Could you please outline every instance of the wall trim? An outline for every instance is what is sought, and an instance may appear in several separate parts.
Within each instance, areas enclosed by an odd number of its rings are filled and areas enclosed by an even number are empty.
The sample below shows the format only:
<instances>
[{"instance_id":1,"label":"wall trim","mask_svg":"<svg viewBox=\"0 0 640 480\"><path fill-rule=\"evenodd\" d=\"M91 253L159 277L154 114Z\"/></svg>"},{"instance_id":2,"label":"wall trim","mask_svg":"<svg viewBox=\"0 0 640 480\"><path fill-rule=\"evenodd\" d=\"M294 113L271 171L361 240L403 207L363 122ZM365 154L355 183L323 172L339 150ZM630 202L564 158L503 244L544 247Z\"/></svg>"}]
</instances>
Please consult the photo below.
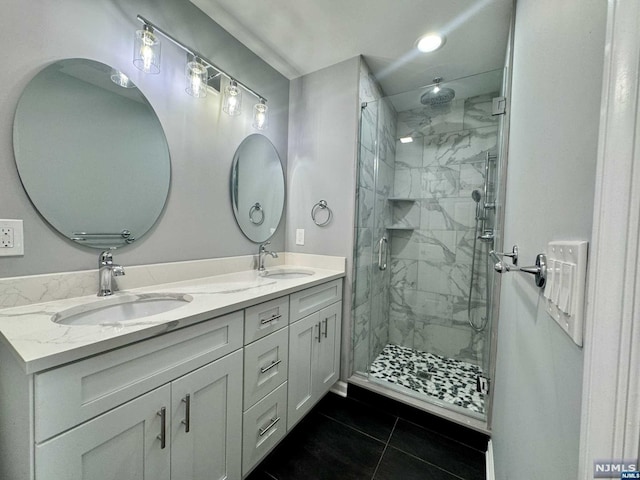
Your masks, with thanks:
<instances>
[{"instance_id":1,"label":"wall trim","mask_svg":"<svg viewBox=\"0 0 640 480\"><path fill-rule=\"evenodd\" d=\"M339 380L331 387L330 391L336 394L346 398L347 396L348 386L347 382L346 382Z\"/></svg>"},{"instance_id":2,"label":"wall trim","mask_svg":"<svg viewBox=\"0 0 640 480\"><path fill-rule=\"evenodd\" d=\"M583 384L579 479L593 479L593 460L638 460L640 444L640 295L640 167L640 107L639 102L640 4L637 0L608 0L608 6L595 194L592 250L590 254L589 281L584 349L585 357Z\"/></svg>"},{"instance_id":3,"label":"wall trim","mask_svg":"<svg viewBox=\"0 0 640 480\"><path fill-rule=\"evenodd\" d=\"M485 455L486 457L486 480L495 480L495 471L494 462L493 449L493 445L491 440L489 440L488 445L487 451Z\"/></svg>"}]
</instances>

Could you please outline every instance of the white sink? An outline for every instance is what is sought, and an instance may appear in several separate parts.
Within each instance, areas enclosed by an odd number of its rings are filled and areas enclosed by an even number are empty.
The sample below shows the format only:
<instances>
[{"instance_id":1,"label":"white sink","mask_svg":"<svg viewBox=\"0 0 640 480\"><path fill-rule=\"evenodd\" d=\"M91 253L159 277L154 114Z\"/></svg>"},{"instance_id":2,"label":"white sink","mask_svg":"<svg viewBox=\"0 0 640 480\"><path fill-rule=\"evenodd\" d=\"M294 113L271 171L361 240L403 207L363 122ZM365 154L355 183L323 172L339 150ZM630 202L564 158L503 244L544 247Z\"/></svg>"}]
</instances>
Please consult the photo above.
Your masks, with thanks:
<instances>
[{"instance_id":1,"label":"white sink","mask_svg":"<svg viewBox=\"0 0 640 480\"><path fill-rule=\"evenodd\" d=\"M314 274L315 272L313 270L303 269L290 269L276 268L267 270L264 274L265 277L273 279L293 279L306 277Z\"/></svg>"},{"instance_id":2,"label":"white sink","mask_svg":"<svg viewBox=\"0 0 640 480\"><path fill-rule=\"evenodd\" d=\"M136 295L128 294L111 297L98 301L71 308L56 314L51 318L53 322L66 325L89 325L112 324L118 322L125 322L162 313L182 307L192 301L194 297L184 294L158 294L150 293Z\"/></svg>"}]
</instances>

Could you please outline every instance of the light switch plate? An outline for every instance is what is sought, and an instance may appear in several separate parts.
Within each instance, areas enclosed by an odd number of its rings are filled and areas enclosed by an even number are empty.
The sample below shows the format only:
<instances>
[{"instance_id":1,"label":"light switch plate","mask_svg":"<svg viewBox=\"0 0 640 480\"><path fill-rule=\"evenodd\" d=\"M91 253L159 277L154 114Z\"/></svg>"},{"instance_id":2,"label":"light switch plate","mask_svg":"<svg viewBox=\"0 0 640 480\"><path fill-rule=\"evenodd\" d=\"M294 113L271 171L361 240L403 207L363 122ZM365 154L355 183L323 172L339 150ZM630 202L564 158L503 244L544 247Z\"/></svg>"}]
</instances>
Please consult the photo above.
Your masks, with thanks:
<instances>
[{"instance_id":1,"label":"light switch plate","mask_svg":"<svg viewBox=\"0 0 640 480\"><path fill-rule=\"evenodd\" d=\"M4 220L0 220L0 256L20 256L24 255L23 228L23 220L7 219Z\"/></svg>"},{"instance_id":2,"label":"light switch plate","mask_svg":"<svg viewBox=\"0 0 640 480\"><path fill-rule=\"evenodd\" d=\"M296 245L303 246L305 242L305 233L304 229L296 229Z\"/></svg>"},{"instance_id":3,"label":"light switch plate","mask_svg":"<svg viewBox=\"0 0 640 480\"><path fill-rule=\"evenodd\" d=\"M577 345L582 346L583 340L584 311L587 265L588 241L555 241L549 243L547 248L548 268L547 284L545 288L546 311L571 338Z\"/></svg>"}]
</instances>

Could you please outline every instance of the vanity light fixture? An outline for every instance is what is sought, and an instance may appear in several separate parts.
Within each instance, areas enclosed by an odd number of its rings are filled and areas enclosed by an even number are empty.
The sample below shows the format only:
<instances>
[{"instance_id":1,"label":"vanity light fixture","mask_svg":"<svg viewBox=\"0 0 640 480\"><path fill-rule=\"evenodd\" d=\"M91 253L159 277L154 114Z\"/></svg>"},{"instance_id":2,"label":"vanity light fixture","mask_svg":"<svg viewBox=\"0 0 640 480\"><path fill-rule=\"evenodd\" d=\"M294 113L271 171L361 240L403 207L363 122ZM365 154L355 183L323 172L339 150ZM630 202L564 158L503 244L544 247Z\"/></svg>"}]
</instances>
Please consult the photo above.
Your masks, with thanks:
<instances>
[{"instance_id":1,"label":"vanity light fixture","mask_svg":"<svg viewBox=\"0 0 640 480\"><path fill-rule=\"evenodd\" d=\"M228 85L224 88L223 107L223 111L231 116L236 116L241 113L242 93L238 86L237 82L231 78Z\"/></svg>"},{"instance_id":2,"label":"vanity light fixture","mask_svg":"<svg viewBox=\"0 0 640 480\"><path fill-rule=\"evenodd\" d=\"M160 72L160 59L161 45L156 36L153 27L145 23L142 29L135 32L134 54L133 65L140 70L146 73L157 74Z\"/></svg>"},{"instance_id":3,"label":"vanity light fixture","mask_svg":"<svg viewBox=\"0 0 640 480\"><path fill-rule=\"evenodd\" d=\"M268 106L266 105L266 101L262 98L260 98L259 102L254 105L253 118L253 127L258 130L266 130L268 125Z\"/></svg>"},{"instance_id":4,"label":"vanity light fixture","mask_svg":"<svg viewBox=\"0 0 640 480\"><path fill-rule=\"evenodd\" d=\"M419 51L426 53L436 51L444 45L445 41L445 37L437 33L431 33L423 36L419 38L416 45Z\"/></svg>"},{"instance_id":5,"label":"vanity light fixture","mask_svg":"<svg viewBox=\"0 0 640 480\"><path fill-rule=\"evenodd\" d=\"M411 143L413 142L413 138L410 136L405 136L407 137L402 137L399 139L402 144Z\"/></svg>"},{"instance_id":6,"label":"vanity light fixture","mask_svg":"<svg viewBox=\"0 0 640 480\"><path fill-rule=\"evenodd\" d=\"M267 99L228 74L206 58L139 14L136 18L143 23L143 29L136 32L134 51L134 66L147 73L159 73L160 55L160 43L157 36L161 35L183 50L187 52L189 60L186 67L186 73L187 81L186 92L194 97L205 98L207 88L211 87L220 92L220 77L228 78L228 84L224 90L222 110L231 116L241 115L242 92L243 90L256 97L260 101L254 106L253 115L253 127L259 130L266 129L268 122L268 114Z\"/></svg>"},{"instance_id":7,"label":"vanity light fixture","mask_svg":"<svg viewBox=\"0 0 640 480\"><path fill-rule=\"evenodd\" d=\"M186 63L186 79L187 83L185 91L190 95L197 98L201 98L206 97L207 91L208 70L206 66L200 62L200 61L197 57Z\"/></svg>"}]
</instances>

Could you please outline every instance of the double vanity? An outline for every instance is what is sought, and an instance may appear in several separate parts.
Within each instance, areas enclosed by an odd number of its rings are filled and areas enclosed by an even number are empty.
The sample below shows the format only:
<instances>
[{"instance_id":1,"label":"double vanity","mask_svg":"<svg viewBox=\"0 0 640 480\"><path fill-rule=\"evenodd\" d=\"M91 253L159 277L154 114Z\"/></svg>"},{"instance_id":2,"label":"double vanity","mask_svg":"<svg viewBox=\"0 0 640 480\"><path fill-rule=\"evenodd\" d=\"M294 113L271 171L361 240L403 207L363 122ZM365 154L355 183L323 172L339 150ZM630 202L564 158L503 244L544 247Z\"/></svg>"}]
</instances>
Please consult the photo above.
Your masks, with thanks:
<instances>
[{"instance_id":1,"label":"double vanity","mask_svg":"<svg viewBox=\"0 0 640 480\"><path fill-rule=\"evenodd\" d=\"M127 274L131 287L107 297L90 296L61 298L43 303L26 304L0 310L0 477L15 480L61 480L139 478L190 480L200 478L243 479L329 389L339 379L343 258L308 255L282 254L281 265L269 267L261 275L255 270L237 271L238 259L221 260L205 267L197 262L182 262L182 282L152 284L150 278L162 278L174 265L129 268ZM46 282L46 275L32 280Z\"/></svg>"}]
</instances>

